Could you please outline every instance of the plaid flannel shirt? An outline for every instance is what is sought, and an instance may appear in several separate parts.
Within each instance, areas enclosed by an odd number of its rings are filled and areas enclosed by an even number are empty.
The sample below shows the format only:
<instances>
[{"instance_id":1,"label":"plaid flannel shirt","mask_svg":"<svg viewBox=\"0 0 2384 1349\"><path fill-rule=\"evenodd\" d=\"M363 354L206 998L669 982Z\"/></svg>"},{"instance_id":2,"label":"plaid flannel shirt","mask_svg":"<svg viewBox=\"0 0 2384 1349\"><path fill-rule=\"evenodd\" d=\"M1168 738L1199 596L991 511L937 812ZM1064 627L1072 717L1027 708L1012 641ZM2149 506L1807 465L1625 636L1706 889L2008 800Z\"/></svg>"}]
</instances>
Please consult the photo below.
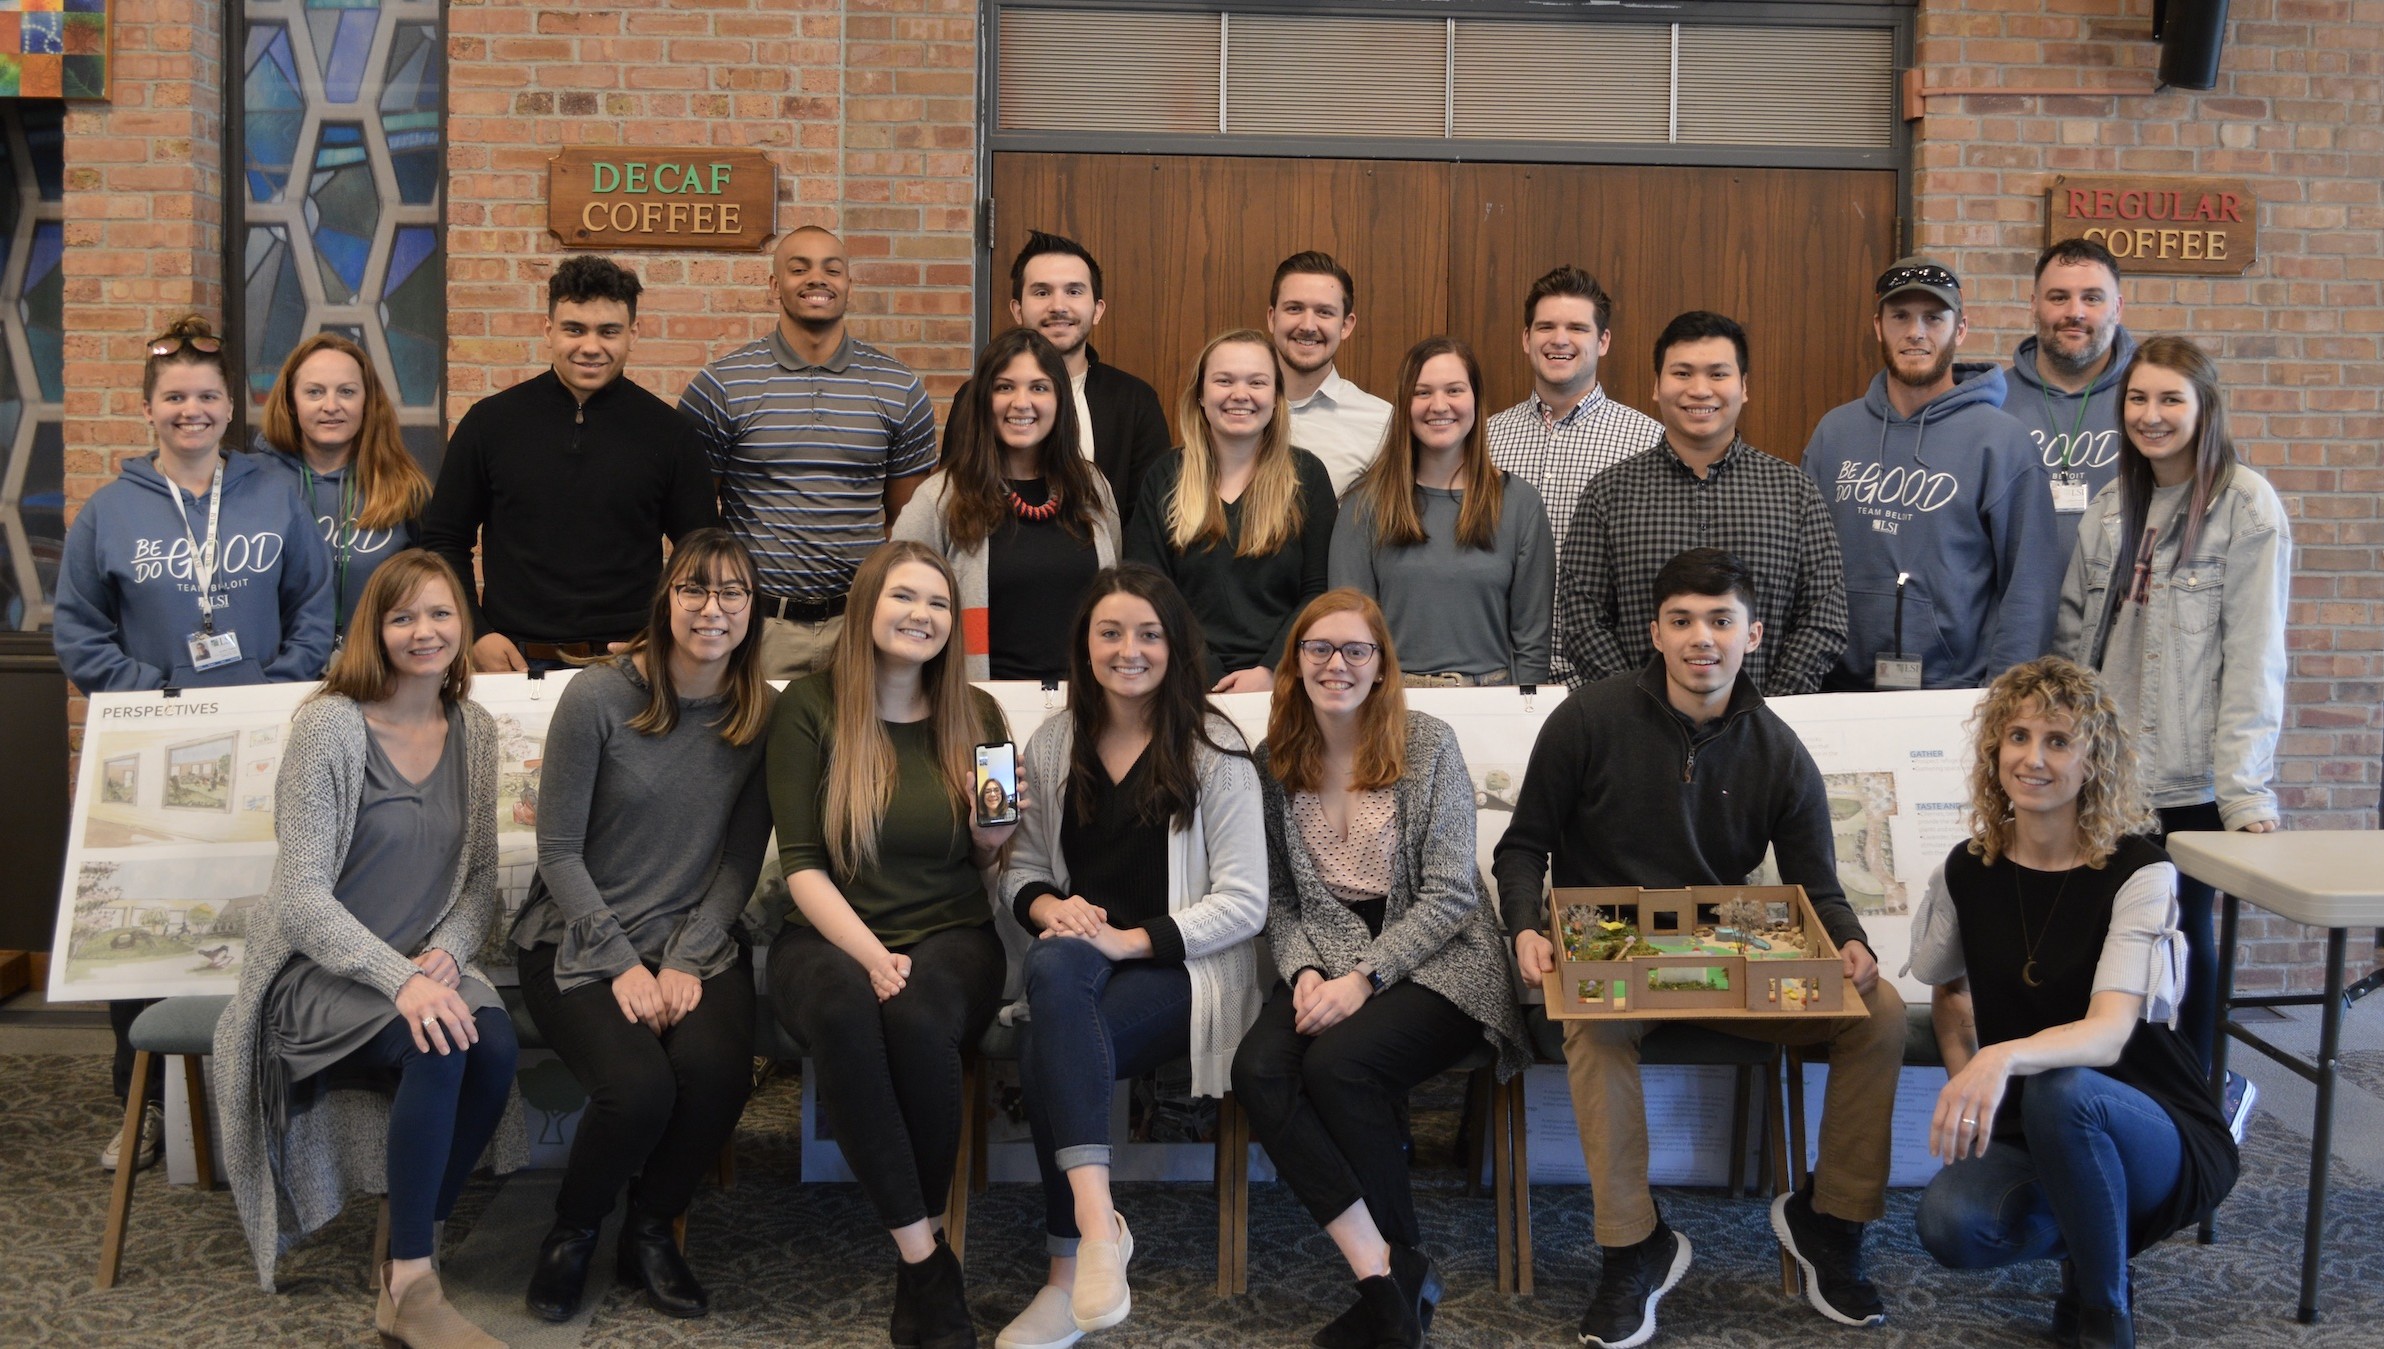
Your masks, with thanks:
<instances>
[{"instance_id":1,"label":"plaid flannel shirt","mask_svg":"<svg viewBox=\"0 0 2384 1349\"><path fill-rule=\"evenodd\" d=\"M1489 454L1495 466L1530 483L1540 494L1550 522L1557 563L1561 570L1568 530L1581 495L1593 477L1657 443L1662 427L1651 418L1606 396L1601 386L1595 386L1569 410L1551 421L1548 407L1535 390L1525 401L1491 416L1485 427ZM1571 683L1561 611L1555 624L1552 678Z\"/></svg>"},{"instance_id":2,"label":"plaid flannel shirt","mask_svg":"<svg viewBox=\"0 0 2384 1349\"><path fill-rule=\"evenodd\" d=\"M1698 546L1725 548L1752 571L1758 596L1753 618L1764 623L1764 641L1746 660L1745 670L1767 697L1814 692L1844 649L1849 631L1842 558L1833 523L1818 489L1801 469L1737 439L1701 479L1675 453L1665 439L1593 478L1582 493L1559 560L1557 607L1559 629L1573 665L1570 686L1640 669L1654 652L1647 630L1654 617L1653 582L1660 569L1681 551Z\"/></svg>"}]
</instances>

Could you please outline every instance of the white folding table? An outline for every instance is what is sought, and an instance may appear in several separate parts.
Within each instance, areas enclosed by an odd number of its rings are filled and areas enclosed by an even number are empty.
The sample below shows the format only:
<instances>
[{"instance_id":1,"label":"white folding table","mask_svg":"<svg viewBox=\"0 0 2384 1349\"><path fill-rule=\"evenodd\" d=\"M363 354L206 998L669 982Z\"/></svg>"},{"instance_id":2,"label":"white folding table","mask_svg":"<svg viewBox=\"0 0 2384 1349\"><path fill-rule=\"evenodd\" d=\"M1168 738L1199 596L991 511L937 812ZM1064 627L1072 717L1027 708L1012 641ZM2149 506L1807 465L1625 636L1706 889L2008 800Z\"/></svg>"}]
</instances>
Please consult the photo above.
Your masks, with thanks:
<instances>
[{"instance_id":1,"label":"white folding table","mask_svg":"<svg viewBox=\"0 0 2384 1349\"><path fill-rule=\"evenodd\" d=\"M2315 1084L2316 1099L2298 1317L2304 1324L2317 1321L2320 1242L2326 1204L2341 1024L2347 1006L2384 984L2382 969L2346 987L2345 966L2349 930L2384 927L2384 830L2246 832L2183 832L2169 835L2165 847L2181 871L2223 892L2217 1001L2219 1032L2214 1044L2212 1082L2214 1094L2223 1089L2230 1038L2241 1041ZM2328 932L2323 993L2235 996L2233 986L2241 901L2247 901L2288 920ZM2232 1019L2234 1008L2314 1005L2321 1007L2320 1045L2315 1062L2278 1046ZM2214 1239L2213 1223L2206 1219L2199 1234L2204 1244Z\"/></svg>"}]
</instances>

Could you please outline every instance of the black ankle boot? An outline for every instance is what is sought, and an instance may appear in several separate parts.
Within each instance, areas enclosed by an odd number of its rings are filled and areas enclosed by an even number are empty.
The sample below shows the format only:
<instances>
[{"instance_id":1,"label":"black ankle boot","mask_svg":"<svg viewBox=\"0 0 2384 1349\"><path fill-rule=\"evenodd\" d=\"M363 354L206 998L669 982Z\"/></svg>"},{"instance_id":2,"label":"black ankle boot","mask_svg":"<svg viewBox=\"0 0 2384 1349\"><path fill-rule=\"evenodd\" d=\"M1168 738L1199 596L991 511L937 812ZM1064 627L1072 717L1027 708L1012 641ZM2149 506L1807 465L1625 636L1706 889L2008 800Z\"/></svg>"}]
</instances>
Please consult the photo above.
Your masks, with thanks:
<instances>
[{"instance_id":1,"label":"black ankle boot","mask_svg":"<svg viewBox=\"0 0 2384 1349\"><path fill-rule=\"evenodd\" d=\"M1364 1315L1363 1328L1369 1349L1420 1349L1424 1342L1424 1332L1417 1320L1410 1296L1397 1280L1388 1276L1373 1276L1357 1282L1358 1309Z\"/></svg>"},{"instance_id":2,"label":"black ankle boot","mask_svg":"<svg viewBox=\"0 0 2384 1349\"><path fill-rule=\"evenodd\" d=\"M2083 1306L2079 1310L2079 1344L2082 1349L2134 1349L2135 1343L2131 1311Z\"/></svg>"},{"instance_id":3,"label":"black ankle boot","mask_svg":"<svg viewBox=\"0 0 2384 1349\"><path fill-rule=\"evenodd\" d=\"M1390 1246L1391 1275L1407 1298L1420 1331L1428 1332L1445 1284L1437 1263L1415 1248L1393 1242ZM1367 1303L1362 1295L1339 1317L1316 1332L1311 1342L1321 1349L1373 1349L1374 1343Z\"/></svg>"},{"instance_id":4,"label":"black ankle boot","mask_svg":"<svg viewBox=\"0 0 2384 1349\"><path fill-rule=\"evenodd\" d=\"M2077 1349L2079 1344L2080 1304L2074 1265L2066 1259L2060 1262L2061 1284L2054 1302L2052 1317L2052 1337L2057 1349Z\"/></svg>"},{"instance_id":5,"label":"black ankle boot","mask_svg":"<svg viewBox=\"0 0 2384 1349\"><path fill-rule=\"evenodd\" d=\"M673 1220L642 1214L633 1205L624 1219L619 1241L618 1276L623 1283L642 1288L650 1305L663 1315L684 1319L703 1317L708 1311L708 1295L686 1263L675 1238Z\"/></svg>"},{"instance_id":6,"label":"black ankle boot","mask_svg":"<svg viewBox=\"0 0 2384 1349\"><path fill-rule=\"evenodd\" d=\"M558 1219L542 1241L526 1295L526 1303L533 1314L548 1322L563 1322L572 1319L580 1305L592 1256L600 1236L600 1225L580 1226Z\"/></svg>"},{"instance_id":7,"label":"black ankle boot","mask_svg":"<svg viewBox=\"0 0 2384 1349\"><path fill-rule=\"evenodd\" d=\"M976 1349L979 1343L966 1301L962 1266L940 1231L935 1237L935 1249L927 1259L916 1263L898 1262L891 1336L895 1349Z\"/></svg>"}]
</instances>

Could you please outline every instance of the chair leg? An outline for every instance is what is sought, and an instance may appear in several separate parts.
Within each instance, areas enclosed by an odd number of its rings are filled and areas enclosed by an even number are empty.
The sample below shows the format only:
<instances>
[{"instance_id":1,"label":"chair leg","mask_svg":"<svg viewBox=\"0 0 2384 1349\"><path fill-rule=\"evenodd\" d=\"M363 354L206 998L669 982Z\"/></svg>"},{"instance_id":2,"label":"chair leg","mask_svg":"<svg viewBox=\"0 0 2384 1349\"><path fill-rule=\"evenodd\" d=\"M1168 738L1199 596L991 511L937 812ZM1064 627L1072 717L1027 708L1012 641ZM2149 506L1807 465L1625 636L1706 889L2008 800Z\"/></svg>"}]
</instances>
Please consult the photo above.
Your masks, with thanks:
<instances>
[{"instance_id":1,"label":"chair leg","mask_svg":"<svg viewBox=\"0 0 2384 1349\"><path fill-rule=\"evenodd\" d=\"M1528 1098L1525 1075L1519 1073L1505 1086L1509 1096L1507 1110L1515 1218L1516 1292L1525 1296L1533 1295L1534 1289L1527 1104Z\"/></svg>"},{"instance_id":2,"label":"chair leg","mask_svg":"<svg viewBox=\"0 0 2384 1349\"><path fill-rule=\"evenodd\" d=\"M100 1290L112 1288L117 1282L131 1204L134 1178L138 1169L139 1133L148 1098L148 1078L152 1056L148 1050L136 1050L132 1067L132 1085L128 1093L119 1144L119 1161L112 1187L95 1285Z\"/></svg>"},{"instance_id":3,"label":"chair leg","mask_svg":"<svg viewBox=\"0 0 2384 1349\"><path fill-rule=\"evenodd\" d=\"M968 1135L971 1147L970 1172L972 1179L972 1194L983 1194L989 1182L988 1139L991 1114L989 1070L980 1061L974 1070L971 1120Z\"/></svg>"},{"instance_id":4,"label":"chair leg","mask_svg":"<svg viewBox=\"0 0 2384 1349\"><path fill-rule=\"evenodd\" d=\"M1495 1077L1486 1070L1477 1070L1468 1075L1459 1150L1465 1165L1465 1193L1468 1198L1480 1196L1486 1150L1494 1150L1490 1135L1496 1127Z\"/></svg>"},{"instance_id":5,"label":"chair leg","mask_svg":"<svg viewBox=\"0 0 2384 1349\"><path fill-rule=\"evenodd\" d=\"M1787 1080L1787 1104L1789 1127L1790 1165L1789 1169L1790 1191L1802 1188L1807 1176L1807 1144L1805 1098L1803 1074L1804 1061L1800 1052L1792 1048L1785 1053Z\"/></svg>"},{"instance_id":6,"label":"chair leg","mask_svg":"<svg viewBox=\"0 0 2384 1349\"><path fill-rule=\"evenodd\" d=\"M1734 1071L1734 1104L1726 1189L1733 1199L1743 1197L1745 1177L1745 1154L1752 1097L1750 1082L1753 1070L1750 1065L1741 1064Z\"/></svg>"},{"instance_id":7,"label":"chair leg","mask_svg":"<svg viewBox=\"0 0 2384 1349\"><path fill-rule=\"evenodd\" d=\"M1790 1192L1788 1155L1782 1115L1782 1085L1779 1059L1775 1058L1760 1070L1765 1083L1765 1148L1770 1160L1770 1187L1774 1194ZM1801 1296L1801 1272L1787 1249L1783 1245L1779 1251L1782 1294L1792 1300Z\"/></svg>"},{"instance_id":8,"label":"chair leg","mask_svg":"<svg viewBox=\"0 0 2384 1349\"><path fill-rule=\"evenodd\" d=\"M1516 1285L1513 1220L1514 1212L1513 1177L1509 1168L1509 1144L1511 1129L1508 1117L1509 1103L1505 1092L1493 1086L1487 1102L1489 1138L1495 1215L1496 1287L1501 1294L1515 1291ZM1478 1161L1469 1168L1469 1183L1478 1178Z\"/></svg>"},{"instance_id":9,"label":"chair leg","mask_svg":"<svg viewBox=\"0 0 2384 1349\"><path fill-rule=\"evenodd\" d=\"M1218 1101L1213 1173L1219 1214L1217 1294L1222 1297L1238 1296L1246 1290L1247 1203L1248 1197L1246 1124L1238 1103L1229 1090Z\"/></svg>"},{"instance_id":10,"label":"chair leg","mask_svg":"<svg viewBox=\"0 0 2384 1349\"><path fill-rule=\"evenodd\" d=\"M733 1188L736 1170L733 1138L724 1143L716 1160L714 1171L714 1178L719 1188L723 1190Z\"/></svg>"},{"instance_id":11,"label":"chair leg","mask_svg":"<svg viewBox=\"0 0 2384 1349\"><path fill-rule=\"evenodd\" d=\"M964 1263L969 1200L976 1187L972 1164L977 1156L977 1139L981 1126L978 1110L981 1090L981 1066L973 1056L963 1061L961 1131L946 1215L946 1234L948 1243L956 1259Z\"/></svg>"},{"instance_id":12,"label":"chair leg","mask_svg":"<svg viewBox=\"0 0 2384 1349\"><path fill-rule=\"evenodd\" d=\"M181 1055L184 1070L198 1189L209 1192L215 1190L215 1160L212 1148L207 1105L209 1100L200 1056Z\"/></svg>"}]
</instances>

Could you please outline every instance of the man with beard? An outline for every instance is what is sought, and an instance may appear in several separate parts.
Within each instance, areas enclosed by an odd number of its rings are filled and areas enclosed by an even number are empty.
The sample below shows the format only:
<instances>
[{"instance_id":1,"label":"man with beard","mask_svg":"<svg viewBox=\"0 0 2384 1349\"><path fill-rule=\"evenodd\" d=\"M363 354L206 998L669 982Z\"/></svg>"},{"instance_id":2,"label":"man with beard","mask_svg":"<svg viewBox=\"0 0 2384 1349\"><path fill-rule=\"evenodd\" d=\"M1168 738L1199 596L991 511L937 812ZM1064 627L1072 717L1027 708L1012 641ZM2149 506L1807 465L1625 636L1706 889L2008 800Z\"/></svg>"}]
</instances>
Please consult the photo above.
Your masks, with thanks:
<instances>
[{"instance_id":1,"label":"man with beard","mask_svg":"<svg viewBox=\"0 0 2384 1349\"><path fill-rule=\"evenodd\" d=\"M1655 420L1606 396L1598 379L1599 363L1611 344L1612 300L1593 276L1570 264L1555 268L1535 281L1527 294L1522 341L1533 375L1533 392L1524 401L1491 417L1485 428L1490 456L1499 469L1523 479L1538 491L1545 506L1560 568L1570 525L1584 490L1594 476L1655 444L1664 432ZM1558 612L1552 678L1569 683L1570 661L1564 653L1563 616Z\"/></svg>"},{"instance_id":2,"label":"man with beard","mask_svg":"<svg viewBox=\"0 0 2384 1349\"><path fill-rule=\"evenodd\" d=\"M1336 497L1344 493L1379 454L1392 411L1391 405L1338 374L1334 361L1341 344L1355 331L1354 288L1350 275L1330 254L1311 250L1291 255L1279 264L1271 283L1267 327L1286 372L1284 395L1291 409L1294 446L1311 452L1326 468Z\"/></svg>"},{"instance_id":3,"label":"man with beard","mask_svg":"<svg viewBox=\"0 0 2384 1349\"><path fill-rule=\"evenodd\" d=\"M769 292L781 315L769 334L714 360L689 381L678 409L694 426L718 480L722 518L755 555L760 591L753 604L764 623L762 655L766 678L788 679L823 668L832 652L854 574L936 462L933 415L920 379L908 366L846 331L851 275L846 248L835 233L806 225L782 237L773 248Z\"/></svg>"},{"instance_id":4,"label":"man with beard","mask_svg":"<svg viewBox=\"0 0 2384 1349\"><path fill-rule=\"evenodd\" d=\"M1067 237L1033 230L1012 263L1010 312L1015 322L1040 334L1061 353L1070 377L1079 431L1079 448L1107 480L1119 511L1121 527L1133 511L1142 474L1173 447L1164 409L1151 384L1101 360L1088 339L1106 313L1102 269L1087 249ZM968 383L952 399L954 414L970 404Z\"/></svg>"},{"instance_id":5,"label":"man with beard","mask_svg":"<svg viewBox=\"0 0 2384 1349\"><path fill-rule=\"evenodd\" d=\"M2117 259L2101 244L2081 237L2051 243L2037 258L2032 308L2035 334L2019 343L2009 373L2013 386L2004 408L2029 431L2049 479L2065 551L2074 545L2077 524L2092 496L2115 477L2118 447L2121 378L2136 345L2121 323L2122 301Z\"/></svg>"},{"instance_id":6,"label":"man with beard","mask_svg":"<svg viewBox=\"0 0 2384 1349\"><path fill-rule=\"evenodd\" d=\"M1954 364L1955 352L1966 333L1959 280L1951 270L1928 258L1909 257L1894 264L1877 279L1874 327L1884 367L1864 397L1825 414L1804 454L1803 465L1828 502L1844 557L1849 637L1844 653L1823 684L1827 690L1978 687L2008 667L2044 654L2051 644L2066 556L2043 473L2025 428L2001 410L2005 387L2000 366Z\"/></svg>"}]
</instances>

